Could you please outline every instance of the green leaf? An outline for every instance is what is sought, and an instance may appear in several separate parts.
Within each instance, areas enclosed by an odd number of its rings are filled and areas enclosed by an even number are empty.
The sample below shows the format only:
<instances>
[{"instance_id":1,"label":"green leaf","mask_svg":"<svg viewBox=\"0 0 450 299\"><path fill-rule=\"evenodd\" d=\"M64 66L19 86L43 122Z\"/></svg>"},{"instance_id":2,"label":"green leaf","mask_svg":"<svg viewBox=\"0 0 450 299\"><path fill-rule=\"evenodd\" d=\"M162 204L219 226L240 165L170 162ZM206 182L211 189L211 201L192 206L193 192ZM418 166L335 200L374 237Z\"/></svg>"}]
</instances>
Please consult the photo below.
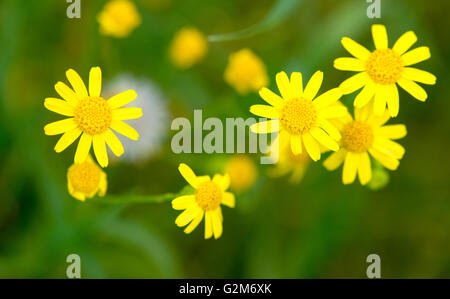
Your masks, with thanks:
<instances>
[{"instance_id":1,"label":"green leaf","mask_svg":"<svg viewBox=\"0 0 450 299\"><path fill-rule=\"evenodd\" d=\"M124 204L147 203L161 203L168 202L172 200L177 197L184 195L194 194L194 189L188 185L183 188L180 192L176 193L168 193L156 195L139 195L135 194L113 195L108 195L104 197L97 197L85 202L91 203L114 204Z\"/></svg>"},{"instance_id":2,"label":"green leaf","mask_svg":"<svg viewBox=\"0 0 450 299\"><path fill-rule=\"evenodd\" d=\"M239 39L247 38L275 27L293 15L303 0L278 0L270 11L262 21L246 29L240 31L229 33L212 35L208 36L208 42L216 42L229 41Z\"/></svg>"}]
</instances>

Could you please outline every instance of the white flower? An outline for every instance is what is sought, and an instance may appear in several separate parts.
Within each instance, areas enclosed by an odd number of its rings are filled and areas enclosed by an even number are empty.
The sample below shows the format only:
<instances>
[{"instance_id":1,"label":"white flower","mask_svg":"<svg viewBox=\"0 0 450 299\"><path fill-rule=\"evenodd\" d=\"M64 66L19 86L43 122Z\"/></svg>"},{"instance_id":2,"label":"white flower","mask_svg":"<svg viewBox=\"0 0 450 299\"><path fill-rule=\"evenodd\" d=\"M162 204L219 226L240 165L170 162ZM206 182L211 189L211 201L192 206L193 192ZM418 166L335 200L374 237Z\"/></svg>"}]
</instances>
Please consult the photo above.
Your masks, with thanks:
<instances>
[{"instance_id":1,"label":"white flower","mask_svg":"<svg viewBox=\"0 0 450 299\"><path fill-rule=\"evenodd\" d=\"M138 97L132 104L142 108L143 113L143 117L133 120L127 121L127 123L134 127L140 134L139 140L135 141L119 136L120 140L127 149L122 158L125 162L138 163L145 162L160 151L163 144L167 139L169 135L169 127L170 113L168 107L168 101L160 89L155 83L148 79L143 77L139 78L129 74L120 74L106 85L105 90L105 95L114 94L131 89L136 91Z\"/></svg>"}]
</instances>

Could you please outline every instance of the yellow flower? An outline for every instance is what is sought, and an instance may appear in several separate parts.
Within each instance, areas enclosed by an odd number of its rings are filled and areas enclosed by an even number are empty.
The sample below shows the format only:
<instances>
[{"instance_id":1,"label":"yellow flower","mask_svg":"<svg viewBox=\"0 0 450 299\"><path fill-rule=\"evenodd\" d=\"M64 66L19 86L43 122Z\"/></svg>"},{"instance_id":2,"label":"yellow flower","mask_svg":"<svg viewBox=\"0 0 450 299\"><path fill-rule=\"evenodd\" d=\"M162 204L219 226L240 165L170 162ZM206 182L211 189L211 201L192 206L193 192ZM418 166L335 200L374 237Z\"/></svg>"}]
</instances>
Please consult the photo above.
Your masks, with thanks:
<instances>
[{"instance_id":1,"label":"yellow flower","mask_svg":"<svg viewBox=\"0 0 450 299\"><path fill-rule=\"evenodd\" d=\"M390 118L388 110L385 110L384 116L376 116L373 112L371 107L366 107L355 110L355 120L349 114L339 120L340 124L338 126L342 135L341 144L341 149L327 158L324 162L324 166L331 171L336 169L344 162L342 179L344 184L348 184L353 183L358 173L359 180L362 185L369 183L372 177L372 168L369 154L382 165L389 170L396 170L399 165L399 160L403 157L405 150L401 145L391 140L402 139L407 133L406 128L403 124L389 125L384 125Z\"/></svg>"},{"instance_id":2,"label":"yellow flower","mask_svg":"<svg viewBox=\"0 0 450 299\"><path fill-rule=\"evenodd\" d=\"M206 54L208 50L208 43L204 34L195 28L191 27L185 27L180 30L176 33L174 38L170 46L169 54L173 64L179 68L186 69L191 67L199 62Z\"/></svg>"},{"instance_id":3,"label":"yellow flower","mask_svg":"<svg viewBox=\"0 0 450 299\"><path fill-rule=\"evenodd\" d=\"M107 177L104 171L94 162L90 156L86 160L86 161L80 164L73 164L68 170L67 174L68 186L68 190L71 196L72 196L79 200L83 201L87 198L91 198L97 194L100 196L104 196L106 192L107 188Z\"/></svg>"},{"instance_id":4,"label":"yellow flower","mask_svg":"<svg viewBox=\"0 0 450 299\"><path fill-rule=\"evenodd\" d=\"M253 186L257 178L258 172L257 167L252 159L245 155L236 155L230 158L225 167L225 171L230 177L231 184L230 185L231 189L237 192L243 192L247 190Z\"/></svg>"},{"instance_id":5,"label":"yellow flower","mask_svg":"<svg viewBox=\"0 0 450 299\"><path fill-rule=\"evenodd\" d=\"M132 31L142 23L141 17L134 3L128 0L112 0L107 3L99 14L97 18L100 25L100 30L101 34L106 35L112 36L118 38L122 38L126 37L131 34Z\"/></svg>"},{"instance_id":6,"label":"yellow flower","mask_svg":"<svg viewBox=\"0 0 450 299\"><path fill-rule=\"evenodd\" d=\"M303 91L302 77L301 73L297 72L292 73L290 80L285 72L278 73L276 77L277 85L282 97L278 96L267 88L262 88L259 93L262 98L272 106L262 105L252 105L249 112L261 117L271 118L271 120L263 121L252 125L251 130L256 133L266 133L279 132L278 136L273 145L278 143L280 148L289 143L293 154L297 155L302 153L303 144L306 151L314 161L319 160L321 155L320 144L336 152L340 148L337 142L341 137L339 132L327 119L345 116L347 109L343 106L333 106L333 104L341 98L342 93L341 89L337 88L332 89L315 98L323 81L323 72L317 71L311 78Z\"/></svg>"},{"instance_id":7,"label":"yellow flower","mask_svg":"<svg viewBox=\"0 0 450 299\"><path fill-rule=\"evenodd\" d=\"M227 67L224 75L225 81L237 90L240 94L246 94L250 91L256 91L268 85L268 77L265 66L261 59L257 56L249 49L245 48L230 55Z\"/></svg>"},{"instance_id":8,"label":"yellow flower","mask_svg":"<svg viewBox=\"0 0 450 299\"><path fill-rule=\"evenodd\" d=\"M308 156L306 152L296 155L293 154L289 146L284 146L280 151L278 160L275 165L275 168L270 171L269 175L276 177L282 176L286 175L290 173L289 181L294 184L299 183L302 179L311 161L310 157Z\"/></svg>"},{"instance_id":9,"label":"yellow flower","mask_svg":"<svg viewBox=\"0 0 450 299\"><path fill-rule=\"evenodd\" d=\"M347 37L342 38L342 44L350 54L357 58L339 58L334 61L334 68L347 71L357 71L359 73L344 81L340 86L345 94L351 93L363 87L362 91L356 96L354 103L355 107L360 108L368 104L373 99L374 114L381 116L387 105L391 117L397 117L399 110L399 96L396 83L415 98L424 102L427 98L427 92L419 85L416 82L433 85L436 81L436 77L431 73L408 66L421 62L430 58L430 52L428 47L419 47L410 51L407 50L417 41L416 35L411 31L406 32L397 40L392 49L388 48L388 39L386 29L384 25L372 25L372 33L376 50L371 52L364 47Z\"/></svg>"},{"instance_id":10,"label":"yellow flower","mask_svg":"<svg viewBox=\"0 0 450 299\"><path fill-rule=\"evenodd\" d=\"M77 164L83 163L87 158L92 144L98 163L103 167L109 165L105 141L116 156L121 156L124 151L122 144L111 129L133 140L137 140L140 136L134 129L121 120L135 119L142 116L141 108L119 108L134 100L138 96L134 90L129 90L114 96L107 100L101 97L102 74L100 67L93 67L90 72L89 79L89 93L81 78L72 68L65 73L74 90L61 81L55 85L55 90L64 100L53 98L46 98L44 104L47 109L70 118L51 123L45 126L44 130L46 135L56 135L63 134L54 148L57 153L61 152L74 142L81 135L75 155L74 160Z\"/></svg>"},{"instance_id":11,"label":"yellow flower","mask_svg":"<svg viewBox=\"0 0 450 299\"><path fill-rule=\"evenodd\" d=\"M205 239L211 238L214 234L214 238L217 239L222 235L223 227L223 218L220 204L233 208L235 205L235 198L233 194L226 191L231 183L228 175L224 176L217 174L212 179L208 176L196 176L190 167L183 163L179 164L179 170L181 174L185 179L195 190L195 194L182 196L175 198L172 202L173 209L178 210L184 210L175 220L176 225L180 227L187 226L184 231L187 234L191 233L205 217L205 230L204 235Z\"/></svg>"}]
</instances>

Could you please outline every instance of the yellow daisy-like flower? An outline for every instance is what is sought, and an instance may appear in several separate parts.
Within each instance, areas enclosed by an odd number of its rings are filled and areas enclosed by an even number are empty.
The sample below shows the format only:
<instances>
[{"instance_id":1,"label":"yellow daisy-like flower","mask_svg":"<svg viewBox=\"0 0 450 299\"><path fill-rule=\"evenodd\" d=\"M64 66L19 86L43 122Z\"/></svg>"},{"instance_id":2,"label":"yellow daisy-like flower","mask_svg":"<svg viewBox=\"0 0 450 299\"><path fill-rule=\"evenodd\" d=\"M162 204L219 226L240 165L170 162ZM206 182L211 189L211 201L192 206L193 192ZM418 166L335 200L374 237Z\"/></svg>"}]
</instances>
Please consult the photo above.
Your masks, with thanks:
<instances>
[{"instance_id":1,"label":"yellow daisy-like flower","mask_svg":"<svg viewBox=\"0 0 450 299\"><path fill-rule=\"evenodd\" d=\"M269 171L269 175L274 177L278 177L290 174L290 178L289 179L290 183L295 184L299 183L303 178L306 171L308 167L311 162L311 159L306 152L302 151L302 154L294 155L288 145L283 148L284 149L280 149L278 160L275 165L275 168Z\"/></svg>"},{"instance_id":2,"label":"yellow daisy-like flower","mask_svg":"<svg viewBox=\"0 0 450 299\"><path fill-rule=\"evenodd\" d=\"M250 91L256 91L268 85L268 77L265 65L258 56L257 56L249 49L245 48L230 55L228 63L224 75L225 81L237 90L241 94L246 94Z\"/></svg>"},{"instance_id":3,"label":"yellow daisy-like flower","mask_svg":"<svg viewBox=\"0 0 450 299\"><path fill-rule=\"evenodd\" d=\"M79 200L83 201L87 198L91 198L97 194L100 196L104 196L106 192L107 188L107 177L104 171L94 162L89 155L85 162L78 164L74 164L69 168L67 173L68 189L70 195Z\"/></svg>"},{"instance_id":4,"label":"yellow daisy-like flower","mask_svg":"<svg viewBox=\"0 0 450 299\"><path fill-rule=\"evenodd\" d=\"M339 58L334 61L334 68L346 71L357 71L359 73L344 81L340 86L345 94L351 93L363 87L362 91L357 95L354 101L354 106L360 108L368 104L373 99L373 107L375 115L382 115L387 105L391 117L397 116L399 111L399 97L397 84L419 101L425 101L427 98L427 92L415 82L432 85L436 83L436 77L431 73L411 67L410 66L430 58L430 52L428 47L421 47L408 51L411 46L417 41L416 35L411 31L406 32L397 40L392 49L388 48L388 36L384 25L372 25L372 34L376 50L371 52L364 47L347 37L342 38L341 42L348 52L356 58Z\"/></svg>"},{"instance_id":5,"label":"yellow daisy-like flower","mask_svg":"<svg viewBox=\"0 0 450 299\"><path fill-rule=\"evenodd\" d=\"M311 158L315 161L319 160L321 156L320 144L336 152L340 148L337 142L341 137L340 132L327 120L334 118L343 116L347 113L347 109L343 106L332 105L341 98L342 92L340 88L334 88L315 98L321 86L323 79L323 72L317 71L311 78L303 91L302 77L301 73L297 72L292 73L290 80L284 71L277 74L276 80L281 97L266 88L262 88L259 93L262 98L272 106L262 105L252 105L249 112L261 117L270 118L272 120L262 121L251 126L251 130L256 133L266 133L279 132L278 136L274 143L279 145L280 148L289 143L293 154L297 155L302 153L303 146Z\"/></svg>"},{"instance_id":6,"label":"yellow daisy-like flower","mask_svg":"<svg viewBox=\"0 0 450 299\"><path fill-rule=\"evenodd\" d=\"M61 81L55 85L55 90L64 100L53 98L46 98L44 104L47 109L70 118L51 123L45 126L44 130L46 135L58 135L63 134L54 148L57 153L61 152L74 142L81 135L75 155L74 160L77 164L83 163L87 158L92 144L98 164L105 168L108 164L108 157L105 142L116 156L121 156L124 151L122 144L111 129L133 140L137 140L140 136L134 129L122 120L137 119L142 116L142 110L136 107L128 108L119 108L134 100L138 96L134 90L129 90L114 96L107 100L101 97L102 74L100 67L94 67L90 69L89 82L89 93L81 78L72 68L65 73L74 90Z\"/></svg>"},{"instance_id":7,"label":"yellow daisy-like flower","mask_svg":"<svg viewBox=\"0 0 450 299\"><path fill-rule=\"evenodd\" d=\"M390 125L384 125L390 118L389 113L386 109L383 116L377 116L373 114L372 108L367 106L361 109L355 109L355 120L349 114L341 119L337 125L342 135L341 144L341 149L328 157L324 162L324 166L331 171L336 169L344 162L342 179L344 184L349 184L355 181L357 173L359 180L362 185L369 183L372 177L372 169L369 154L386 168L390 170L396 170L399 165L399 161L403 156L406 150L394 140L403 138L407 133L405 125L400 124Z\"/></svg>"},{"instance_id":8,"label":"yellow daisy-like flower","mask_svg":"<svg viewBox=\"0 0 450 299\"><path fill-rule=\"evenodd\" d=\"M195 190L195 194L182 196L175 198L172 202L173 209L178 210L184 210L175 220L176 225L180 227L187 226L184 231L187 234L191 233L205 217L205 230L204 235L205 239L211 238L214 234L214 238L217 239L222 235L223 227L223 219L221 205L222 204L232 208L235 206L235 198L233 194L226 191L231 183L228 175L224 176L217 174L212 179L208 176L196 176L190 167L183 163L179 164L179 170L181 174L185 179Z\"/></svg>"},{"instance_id":9,"label":"yellow daisy-like flower","mask_svg":"<svg viewBox=\"0 0 450 299\"><path fill-rule=\"evenodd\" d=\"M100 25L100 34L112 36L118 38L123 38L129 36L133 30L139 26L142 22L141 17L134 3L128 0L112 0L107 3L99 14L97 18Z\"/></svg>"},{"instance_id":10,"label":"yellow daisy-like flower","mask_svg":"<svg viewBox=\"0 0 450 299\"><path fill-rule=\"evenodd\" d=\"M258 171L254 161L246 155L235 155L231 158L230 158L225 167L225 171L230 177L231 182L230 187L233 191L240 192L244 192L251 188L254 184L256 180L258 175Z\"/></svg>"},{"instance_id":11,"label":"yellow daisy-like flower","mask_svg":"<svg viewBox=\"0 0 450 299\"><path fill-rule=\"evenodd\" d=\"M204 34L195 28L191 27L185 27L180 30L176 33L172 42L170 46L169 52L172 63L176 66L183 69L187 69L198 63L206 54L208 50L208 43Z\"/></svg>"}]
</instances>

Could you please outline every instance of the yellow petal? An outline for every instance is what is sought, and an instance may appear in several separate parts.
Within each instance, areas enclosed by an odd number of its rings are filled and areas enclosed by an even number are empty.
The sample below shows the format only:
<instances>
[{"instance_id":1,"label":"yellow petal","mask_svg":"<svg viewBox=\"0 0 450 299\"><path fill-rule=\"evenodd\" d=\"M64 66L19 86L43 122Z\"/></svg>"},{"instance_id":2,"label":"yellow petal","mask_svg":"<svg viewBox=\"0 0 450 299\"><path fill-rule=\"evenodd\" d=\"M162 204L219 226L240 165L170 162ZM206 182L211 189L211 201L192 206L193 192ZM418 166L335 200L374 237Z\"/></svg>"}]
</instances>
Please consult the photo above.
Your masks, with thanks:
<instances>
[{"instance_id":1,"label":"yellow petal","mask_svg":"<svg viewBox=\"0 0 450 299\"><path fill-rule=\"evenodd\" d=\"M388 109L391 117L395 117L398 115L399 111L399 96L397 86L394 84L390 85L385 86L387 94L386 96Z\"/></svg>"},{"instance_id":2,"label":"yellow petal","mask_svg":"<svg viewBox=\"0 0 450 299\"><path fill-rule=\"evenodd\" d=\"M206 211L205 214L205 227L204 238L207 239L211 238L213 234L213 228L211 216L211 211Z\"/></svg>"},{"instance_id":3,"label":"yellow petal","mask_svg":"<svg viewBox=\"0 0 450 299\"><path fill-rule=\"evenodd\" d=\"M230 178L228 174L223 175L217 174L213 176L213 182L215 182L219 187L222 191L224 191L228 189L230 185Z\"/></svg>"},{"instance_id":4,"label":"yellow petal","mask_svg":"<svg viewBox=\"0 0 450 299\"><path fill-rule=\"evenodd\" d=\"M405 33L397 40L392 49L393 50L399 55L401 55L407 51L417 40L417 37L413 31L409 31Z\"/></svg>"},{"instance_id":5,"label":"yellow petal","mask_svg":"<svg viewBox=\"0 0 450 299\"><path fill-rule=\"evenodd\" d=\"M74 107L66 101L60 99L54 98L46 98L44 102L44 106L50 111L66 116L74 116Z\"/></svg>"},{"instance_id":6,"label":"yellow petal","mask_svg":"<svg viewBox=\"0 0 450 299\"><path fill-rule=\"evenodd\" d=\"M327 108L319 111L319 113L320 117L325 119L336 118L344 117L348 112L346 107L342 105L337 105L333 106L330 106Z\"/></svg>"},{"instance_id":7,"label":"yellow petal","mask_svg":"<svg viewBox=\"0 0 450 299\"><path fill-rule=\"evenodd\" d=\"M103 133L103 137L106 142L113 153L118 157L119 157L124 153L124 149L122 144L115 134L109 129L108 129Z\"/></svg>"},{"instance_id":8,"label":"yellow petal","mask_svg":"<svg viewBox=\"0 0 450 299\"><path fill-rule=\"evenodd\" d=\"M436 82L436 76L428 72L414 68L409 67L405 67L403 70L402 75L403 78L407 79L421 83L430 85L434 85Z\"/></svg>"},{"instance_id":9,"label":"yellow petal","mask_svg":"<svg viewBox=\"0 0 450 299\"><path fill-rule=\"evenodd\" d=\"M302 76L300 72L292 72L291 75L290 79L290 83L292 95L295 98L299 98L301 97L303 93L303 89Z\"/></svg>"},{"instance_id":10,"label":"yellow petal","mask_svg":"<svg viewBox=\"0 0 450 299\"><path fill-rule=\"evenodd\" d=\"M75 92L78 96L81 99L86 98L88 97L88 93L85 85L83 81L77 72L72 69L69 69L66 73L66 75Z\"/></svg>"},{"instance_id":11,"label":"yellow petal","mask_svg":"<svg viewBox=\"0 0 450 299\"><path fill-rule=\"evenodd\" d=\"M193 204L195 204L195 195L183 195L185 196L180 196L171 201L172 207L173 209L178 210L184 210L186 209Z\"/></svg>"},{"instance_id":12,"label":"yellow petal","mask_svg":"<svg viewBox=\"0 0 450 299\"><path fill-rule=\"evenodd\" d=\"M404 78L400 78L397 82L397 84L401 87L407 92L415 98L420 101L424 102L427 98L428 97L426 92L423 88L413 81Z\"/></svg>"},{"instance_id":13,"label":"yellow petal","mask_svg":"<svg viewBox=\"0 0 450 299\"><path fill-rule=\"evenodd\" d=\"M357 168L359 159L358 154L352 152L348 152L345 158L343 169L343 175L342 180L343 178L343 184L348 184L353 183L356 177L357 172Z\"/></svg>"},{"instance_id":14,"label":"yellow petal","mask_svg":"<svg viewBox=\"0 0 450 299\"><path fill-rule=\"evenodd\" d=\"M373 148L371 148L370 150L369 148L369 153L386 168L390 170L395 170L397 169L399 165L399 161L393 157L386 155Z\"/></svg>"},{"instance_id":15,"label":"yellow petal","mask_svg":"<svg viewBox=\"0 0 450 299\"><path fill-rule=\"evenodd\" d=\"M388 91L384 85L377 85L376 90L373 109L374 114L379 116L383 114L386 108L386 104L388 95Z\"/></svg>"},{"instance_id":16,"label":"yellow petal","mask_svg":"<svg viewBox=\"0 0 450 299\"><path fill-rule=\"evenodd\" d=\"M213 228L214 238L217 239L222 235L223 229L222 218L220 209L222 209L220 207L215 210L211 211L211 217Z\"/></svg>"},{"instance_id":17,"label":"yellow petal","mask_svg":"<svg viewBox=\"0 0 450 299\"><path fill-rule=\"evenodd\" d=\"M309 100L313 100L316 96L322 84L323 80L323 72L319 71L316 71L310 79L307 84L304 91L303 97Z\"/></svg>"},{"instance_id":18,"label":"yellow petal","mask_svg":"<svg viewBox=\"0 0 450 299\"><path fill-rule=\"evenodd\" d=\"M263 87L265 88L260 89L259 94L263 100L264 100L269 104L275 107L277 107L282 106L284 102L282 98L267 88Z\"/></svg>"},{"instance_id":19,"label":"yellow petal","mask_svg":"<svg viewBox=\"0 0 450 299\"><path fill-rule=\"evenodd\" d=\"M190 167L187 165L183 163L181 163L178 168L178 169L180 173L183 177L192 187L197 188L198 186L201 182ZM205 177L208 178L209 181L209 177Z\"/></svg>"},{"instance_id":20,"label":"yellow petal","mask_svg":"<svg viewBox=\"0 0 450 299\"><path fill-rule=\"evenodd\" d=\"M278 72L276 76L276 80L278 88L282 97L287 100L292 98L291 92L289 79L286 73L284 72Z\"/></svg>"},{"instance_id":21,"label":"yellow petal","mask_svg":"<svg viewBox=\"0 0 450 299\"><path fill-rule=\"evenodd\" d=\"M199 225L203 218L205 213L204 212L202 209L201 212L193 219L189 225L185 228L184 233L189 234Z\"/></svg>"},{"instance_id":22,"label":"yellow petal","mask_svg":"<svg viewBox=\"0 0 450 299\"><path fill-rule=\"evenodd\" d=\"M60 96L69 103L73 106L76 106L78 103L79 99L75 92L71 89L64 83L63 82L59 82L55 84L55 89Z\"/></svg>"},{"instance_id":23,"label":"yellow petal","mask_svg":"<svg viewBox=\"0 0 450 299\"><path fill-rule=\"evenodd\" d=\"M302 142L301 135L292 135L290 139L291 150L294 155L298 155L302 153Z\"/></svg>"},{"instance_id":24,"label":"yellow petal","mask_svg":"<svg viewBox=\"0 0 450 299\"><path fill-rule=\"evenodd\" d=\"M192 221L197 216L202 213L202 209L198 207L199 206L195 203L190 206L184 211L176 218L175 223L177 226L182 227L186 225Z\"/></svg>"},{"instance_id":25,"label":"yellow petal","mask_svg":"<svg viewBox=\"0 0 450 299\"><path fill-rule=\"evenodd\" d=\"M314 99L313 103L316 109L319 110L328 106L334 103L341 98L343 94L341 89L339 88L333 88Z\"/></svg>"},{"instance_id":26,"label":"yellow petal","mask_svg":"<svg viewBox=\"0 0 450 299\"><path fill-rule=\"evenodd\" d=\"M64 150L70 145L81 135L82 131L81 129L77 128L73 129L73 130L65 132L59 140L55 146L54 150L58 153L62 152Z\"/></svg>"},{"instance_id":27,"label":"yellow petal","mask_svg":"<svg viewBox=\"0 0 450 299\"><path fill-rule=\"evenodd\" d=\"M373 97L375 93L375 89L376 85L373 81L369 80L368 80L366 84L362 90L356 97L354 101L354 105L355 107L360 108L368 104L369 102Z\"/></svg>"},{"instance_id":28,"label":"yellow petal","mask_svg":"<svg viewBox=\"0 0 450 299\"><path fill-rule=\"evenodd\" d=\"M119 108L133 101L137 98L137 93L133 90L130 90L123 92L112 97L108 100L109 105L110 103L111 109L113 109Z\"/></svg>"},{"instance_id":29,"label":"yellow petal","mask_svg":"<svg viewBox=\"0 0 450 299\"><path fill-rule=\"evenodd\" d=\"M344 94L348 94L353 92L361 88L365 85L371 80L366 72L361 72L357 74L356 74L342 82L339 87L341 88Z\"/></svg>"},{"instance_id":30,"label":"yellow petal","mask_svg":"<svg viewBox=\"0 0 450 299\"><path fill-rule=\"evenodd\" d=\"M133 107L129 107L131 108L121 108L113 110L112 113L113 120L121 120L136 119L141 117L142 116L142 112L141 108Z\"/></svg>"},{"instance_id":31,"label":"yellow petal","mask_svg":"<svg viewBox=\"0 0 450 299\"><path fill-rule=\"evenodd\" d=\"M90 69L89 80L89 93L91 97L100 97L101 93L102 83L102 73L100 67L94 67Z\"/></svg>"},{"instance_id":32,"label":"yellow petal","mask_svg":"<svg viewBox=\"0 0 450 299\"><path fill-rule=\"evenodd\" d=\"M333 151L337 151L339 148L339 146L335 140L334 140L326 133L321 129L319 128L313 128L310 132L311 135L320 143L327 148Z\"/></svg>"},{"instance_id":33,"label":"yellow petal","mask_svg":"<svg viewBox=\"0 0 450 299\"><path fill-rule=\"evenodd\" d=\"M137 140L139 139L139 135L137 131L133 128L124 122L119 120L113 120L110 125L110 128L123 135L133 140Z\"/></svg>"},{"instance_id":34,"label":"yellow petal","mask_svg":"<svg viewBox=\"0 0 450 299\"><path fill-rule=\"evenodd\" d=\"M93 147L96 158L98 162L101 167L107 167L108 165L108 158L105 141L102 135L96 135L92 137L93 141Z\"/></svg>"},{"instance_id":35,"label":"yellow petal","mask_svg":"<svg viewBox=\"0 0 450 299\"><path fill-rule=\"evenodd\" d=\"M66 119L54 122L48 124L44 127L44 131L46 135L58 135L72 130L78 127L77 126L77 125L73 118L68 118Z\"/></svg>"},{"instance_id":36,"label":"yellow petal","mask_svg":"<svg viewBox=\"0 0 450 299\"><path fill-rule=\"evenodd\" d=\"M374 141L373 146L373 148L384 154L392 156L397 159L401 159L405 153L405 149L399 144L398 143L382 137L381 136L377 136Z\"/></svg>"},{"instance_id":37,"label":"yellow petal","mask_svg":"<svg viewBox=\"0 0 450 299\"><path fill-rule=\"evenodd\" d=\"M372 25L372 34L374 42L376 49L384 49L388 48L388 38L386 28L384 25L378 24L374 24L376 25Z\"/></svg>"},{"instance_id":38,"label":"yellow petal","mask_svg":"<svg viewBox=\"0 0 450 299\"><path fill-rule=\"evenodd\" d=\"M280 117L278 109L271 106L265 105L252 105L250 108L250 112L255 115L266 118L278 118Z\"/></svg>"},{"instance_id":39,"label":"yellow petal","mask_svg":"<svg viewBox=\"0 0 450 299\"><path fill-rule=\"evenodd\" d=\"M370 182L372 176L371 163L370 158L367 152L366 152L359 154L358 175L361 185L365 185Z\"/></svg>"},{"instance_id":40,"label":"yellow petal","mask_svg":"<svg viewBox=\"0 0 450 299\"><path fill-rule=\"evenodd\" d=\"M363 61L367 60L371 53L371 52L361 45L353 40L347 37L342 37L341 42L345 49L351 54L355 57Z\"/></svg>"},{"instance_id":41,"label":"yellow petal","mask_svg":"<svg viewBox=\"0 0 450 299\"><path fill-rule=\"evenodd\" d=\"M403 65L406 66L412 65L423 61L429 59L431 56L430 51L428 47L418 47L402 55L401 58L403 62Z\"/></svg>"},{"instance_id":42,"label":"yellow petal","mask_svg":"<svg viewBox=\"0 0 450 299\"><path fill-rule=\"evenodd\" d=\"M80 164L84 162L88 156L90 148L91 148L92 140L92 136L87 134L88 133L83 133L79 141L77 149L75 154L74 161L75 163Z\"/></svg>"},{"instance_id":43,"label":"yellow petal","mask_svg":"<svg viewBox=\"0 0 450 299\"><path fill-rule=\"evenodd\" d=\"M227 207L234 208L235 206L235 197L233 193L229 192L224 192L221 203L224 205L229 206Z\"/></svg>"},{"instance_id":44,"label":"yellow petal","mask_svg":"<svg viewBox=\"0 0 450 299\"><path fill-rule=\"evenodd\" d=\"M320 118L318 122L318 126L328 133L332 139L339 140L341 139L341 135L338 129L331 123L327 120L322 118Z\"/></svg>"},{"instance_id":45,"label":"yellow petal","mask_svg":"<svg viewBox=\"0 0 450 299\"><path fill-rule=\"evenodd\" d=\"M319 144L317 142L311 135L312 134L306 133L308 134L303 134L302 137L304 146L307 152L313 161L317 161L319 160L321 155L320 150Z\"/></svg>"},{"instance_id":46,"label":"yellow petal","mask_svg":"<svg viewBox=\"0 0 450 299\"><path fill-rule=\"evenodd\" d=\"M259 133L263 134L277 132L279 131L279 122L276 118L276 120L272 120L262 121L254 124L250 126L251 131L255 133Z\"/></svg>"},{"instance_id":47,"label":"yellow petal","mask_svg":"<svg viewBox=\"0 0 450 299\"><path fill-rule=\"evenodd\" d=\"M336 152L332 153L324 162L323 164L326 169L330 171L332 171L338 168L343 162L346 156L347 152L343 147Z\"/></svg>"},{"instance_id":48,"label":"yellow petal","mask_svg":"<svg viewBox=\"0 0 450 299\"><path fill-rule=\"evenodd\" d=\"M394 125L387 125L380 128L377 131L378 134L383 136L389 139L400 139L406 136L407 134L406 126L402 124L398 124Z\"/></svg>"},{"instance_id":49,"label":"yellow petal","mask_svg":"<svg viewBox=\"0 0 450 299\"><path fill-rule=\"evenodd\" d=\"M346 57L342 57L334 60L334 68L345 71L358 71L358 72L367 70L366 69L364 62L356 58Z\"/></svg>"}]
</instances>

